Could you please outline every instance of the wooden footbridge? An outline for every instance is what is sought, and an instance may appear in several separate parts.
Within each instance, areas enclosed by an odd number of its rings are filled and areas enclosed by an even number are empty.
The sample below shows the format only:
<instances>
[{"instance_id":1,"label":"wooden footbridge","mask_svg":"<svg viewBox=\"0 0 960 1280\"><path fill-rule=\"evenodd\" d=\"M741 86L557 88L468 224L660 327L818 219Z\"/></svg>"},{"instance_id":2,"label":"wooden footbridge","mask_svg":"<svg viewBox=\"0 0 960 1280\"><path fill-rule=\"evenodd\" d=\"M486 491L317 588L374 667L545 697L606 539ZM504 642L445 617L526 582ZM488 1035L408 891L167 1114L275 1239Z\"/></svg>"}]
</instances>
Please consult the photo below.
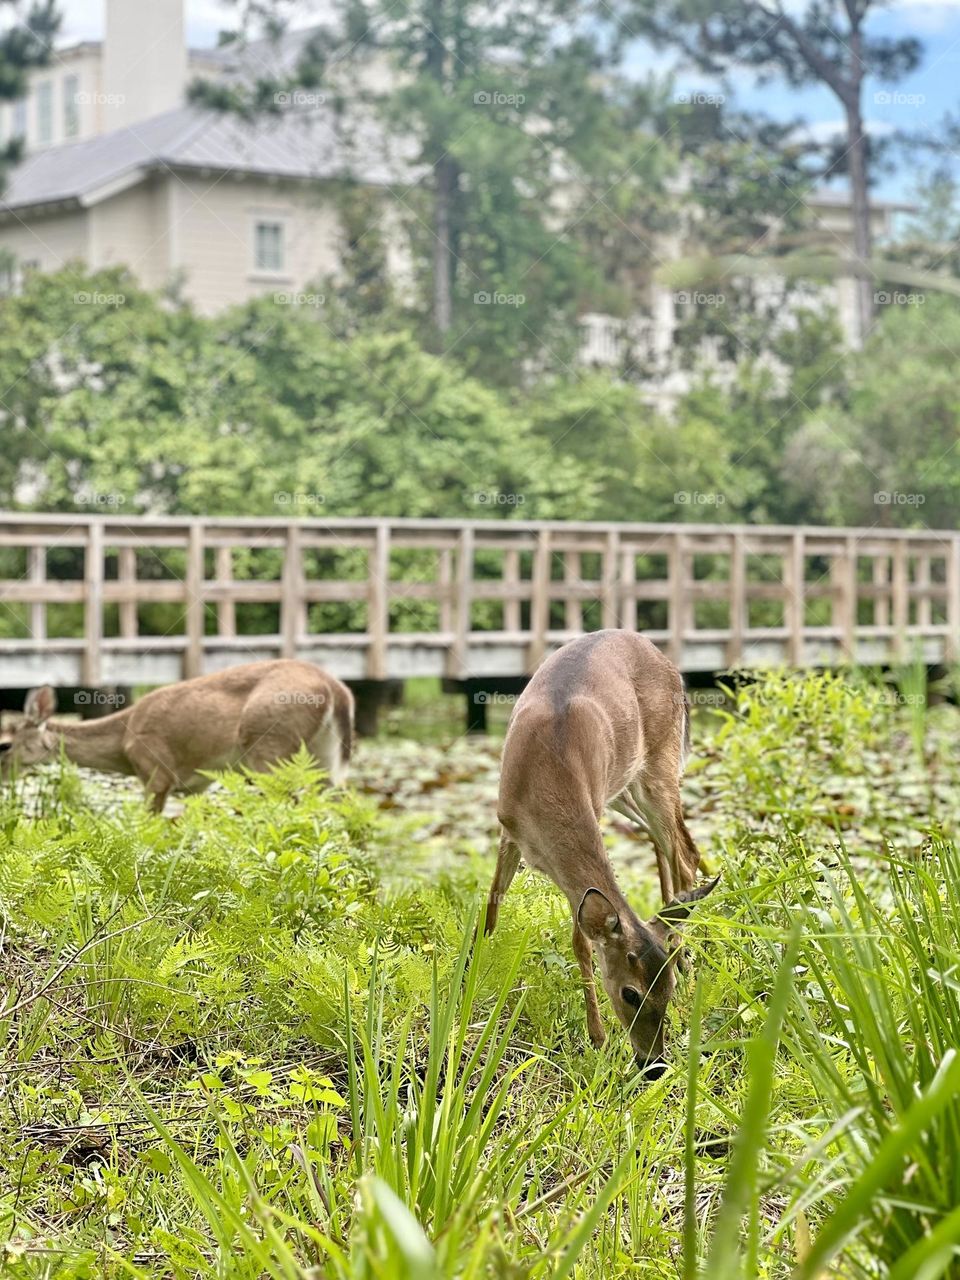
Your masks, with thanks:
<instances>
[{"instance_id":1,"label":"wooden footbridge","mask_svg":"<svg viewBox=\"0 0 960 1280\"><path fill-rule=\"evenodd\" d=\"M688 673L784 663L809 667L853 661L872 666L918 655L931 664L960 659L960 533L953 531L722 525L360 519L298 520L13 514L0 514L0 688L20 690L42 681L86 688L162 684L259 658L300 656L368 688L412 676L441 676L463 688L498 688L498 682L521 682L549 652L577 634L598 627L641 628Z\"/></svg>"}]
</instances>

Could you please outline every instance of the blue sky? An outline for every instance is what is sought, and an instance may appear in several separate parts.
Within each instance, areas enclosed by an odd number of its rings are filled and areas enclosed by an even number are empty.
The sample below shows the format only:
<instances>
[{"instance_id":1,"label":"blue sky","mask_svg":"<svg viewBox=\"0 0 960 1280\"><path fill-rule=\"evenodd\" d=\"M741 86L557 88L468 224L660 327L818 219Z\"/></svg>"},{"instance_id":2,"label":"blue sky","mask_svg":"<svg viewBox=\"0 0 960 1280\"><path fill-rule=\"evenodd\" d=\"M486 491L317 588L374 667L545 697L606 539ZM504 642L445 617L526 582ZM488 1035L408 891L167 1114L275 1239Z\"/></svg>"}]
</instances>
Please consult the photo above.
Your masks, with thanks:
<instances>
[{"instance_id":1,"label":"blue sky","mask_svg":"<svg viewBox=\"0 0 960 1280\"><path fill-rule=\"evenodd\" d=\"M864 113L870 127L879 131L902 128L934 134L947 111L960 115L960 0L894 0L872 18L874 32L890 35L914 34L924 43L925 53L920 69L894 89L890 101L881 97L885 86L869 84L865 94ZM839 105L828 91L811 89L797 92L775 82L758 89L750 76L741 73L734 82L734 99L739 105L783 119L804 118L820 133L841 127ZM189 43L199 46L214 44L219 28L233 25L237 8L218 0L186 0ZM98 38L102 35L104 0L62 0L66 39ZM878 192L885 197L913 201L923 170L930 164L926 157L901 157L898 173L881 181ZM670 60L643 46L632 50L631 64L638 74L654 68L660 73L668 70ZM702 78L680 69L677 76L678 89L714 88ZM331 6L331 0L303 0L304 21L314 20ZM802 9L804 0L785 0L789 7ZM152 3L156 0L126 0L130 3Z\"/></svg>"},{"instance_id":2,"label":"blue sky","mask_svg":"<svg viewBox=\"0 0 960 1280\"><path fill-rule=\"evenodd\" d=\"M943 118L948 113L960 116L960 0L943 0L937 3L920 3L916 0L902 0L876 12L869 29L875 34L893 37L913 35L924 45L924 55L919 69L894 87L870 82L864 92L864 115L869 127L879 134L901 129L939 137ZM820 136L842 129L843 121L840 105L828 89L811 88L798 91L775 81L759 88L752 73L738 72L733 81L734 101L740 106L786 120L805 119ZM878 194L891 199L915 201L918 183L930 166L929 155L897 155L898 171L878 183ZM665 69L664 57L638 46L631 61L638 71L653 66ZM676 83L683 91L717 88L698 74L680 69ZM795 0L789 7L802 9L802 0Z\"/></svg>"}]
</instances>

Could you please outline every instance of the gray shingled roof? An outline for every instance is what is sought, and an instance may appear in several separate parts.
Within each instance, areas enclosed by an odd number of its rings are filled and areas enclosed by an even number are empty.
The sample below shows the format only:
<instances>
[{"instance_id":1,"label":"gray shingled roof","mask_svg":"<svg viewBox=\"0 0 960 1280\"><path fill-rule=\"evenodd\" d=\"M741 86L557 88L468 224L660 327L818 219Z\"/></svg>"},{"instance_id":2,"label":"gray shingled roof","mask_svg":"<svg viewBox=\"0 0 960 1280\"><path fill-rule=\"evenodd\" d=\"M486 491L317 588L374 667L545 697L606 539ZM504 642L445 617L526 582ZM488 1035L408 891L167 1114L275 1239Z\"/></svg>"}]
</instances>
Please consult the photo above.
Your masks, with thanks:
<instances>
[{"instance_id":1,"label":"gray shingled roof","mask_svg":"<svg viewBox=\"0 0 960 1280\"><path fill-rule=\"evenodd\" d=\"M53 148L31 155L12 170L0 202L0 211L54 202L72 201L95 203L99 191L157 169L205 168L216 171L305 179L319 179L346 176L377 186L416 180L413 142L398 147L371 118L350 120L346 136L333 109L326 106L308 111L294 111L250 124L237 118L188 105L129 127L86 140Z\"/></svg>"}]
</instances>

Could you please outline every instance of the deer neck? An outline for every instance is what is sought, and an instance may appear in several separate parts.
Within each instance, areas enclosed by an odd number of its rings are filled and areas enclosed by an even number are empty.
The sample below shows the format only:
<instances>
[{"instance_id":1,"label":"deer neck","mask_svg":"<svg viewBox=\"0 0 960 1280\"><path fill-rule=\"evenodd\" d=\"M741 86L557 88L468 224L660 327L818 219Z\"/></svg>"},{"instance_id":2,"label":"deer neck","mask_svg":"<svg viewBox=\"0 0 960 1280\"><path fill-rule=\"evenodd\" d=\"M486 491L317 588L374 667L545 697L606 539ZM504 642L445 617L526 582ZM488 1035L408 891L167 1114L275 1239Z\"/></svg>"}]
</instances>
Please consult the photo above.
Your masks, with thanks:
<instances>
[{"instance_id":1,"label":"deer neck","mask_svg":"<svg viewBox=\"0 0 960 1280\"><path fill-rule=\"evenodd\" d=\"M123 748L126 725L126 712L121 711L109 716L94 720L77 722L51 722L48 728L67 757L78 766L104 771L127 773L132 770Z\"/></svg>"}]
</instances>

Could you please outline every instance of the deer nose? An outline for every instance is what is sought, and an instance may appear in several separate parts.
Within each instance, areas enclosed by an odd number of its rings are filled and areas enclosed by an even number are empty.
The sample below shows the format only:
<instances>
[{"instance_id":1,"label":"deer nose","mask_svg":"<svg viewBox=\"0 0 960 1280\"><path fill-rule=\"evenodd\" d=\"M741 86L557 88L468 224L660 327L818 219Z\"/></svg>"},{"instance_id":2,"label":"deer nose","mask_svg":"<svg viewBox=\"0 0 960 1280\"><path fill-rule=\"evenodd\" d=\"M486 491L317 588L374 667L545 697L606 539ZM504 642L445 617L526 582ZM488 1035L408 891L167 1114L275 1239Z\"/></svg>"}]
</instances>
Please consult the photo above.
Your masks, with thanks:
<instances>
[{"instance_id":1,"label":"deer nose","mask_svg":"<svg viewBox=\"0 0 960 1280\"><path fill-rule=\"evenodd\" d=\"M637 1063L641 1073L647 1081L655 1081L662 1077L667 1069L667 1063L661 1060L655 1060L651 1061L643 1058L637 1055Z\"/></svg>"}]
</instances>

